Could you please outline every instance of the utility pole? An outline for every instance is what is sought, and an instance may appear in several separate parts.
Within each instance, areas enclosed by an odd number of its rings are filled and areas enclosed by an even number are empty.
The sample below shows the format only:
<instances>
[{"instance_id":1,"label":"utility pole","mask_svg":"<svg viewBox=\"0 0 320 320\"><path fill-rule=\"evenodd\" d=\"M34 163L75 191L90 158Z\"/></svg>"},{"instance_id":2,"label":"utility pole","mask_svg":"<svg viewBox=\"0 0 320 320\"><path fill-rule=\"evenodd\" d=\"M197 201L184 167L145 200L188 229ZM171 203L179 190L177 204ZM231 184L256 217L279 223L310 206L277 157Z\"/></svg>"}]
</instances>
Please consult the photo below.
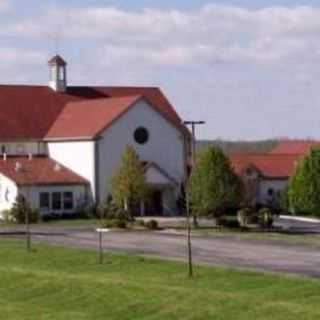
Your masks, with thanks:
<instances>
[{"instance_id":1,"label":"utility pole","mask_svg":"<svg viewBox=\"0 0 320 320\"><path fill-rule=\"evenodd\" d=\"M186 204L187 226L187 236L188 258L188 274L189 278L193 278L193 271L192 254L191 233L190 216L191 218L190 208L190 204L188 192L187 187L188 183L188 179L189 177L188 176L185 185L185 194ZM203 121L184 121L183 124L186 125L191 125L192 131L192 163L191 170L192 170L195 164L196 143L195 142L195 126L198 125L205 124L205 122ZM197 225L197 221L194 215L194 224Z\"/></svg>"}]
</instances>

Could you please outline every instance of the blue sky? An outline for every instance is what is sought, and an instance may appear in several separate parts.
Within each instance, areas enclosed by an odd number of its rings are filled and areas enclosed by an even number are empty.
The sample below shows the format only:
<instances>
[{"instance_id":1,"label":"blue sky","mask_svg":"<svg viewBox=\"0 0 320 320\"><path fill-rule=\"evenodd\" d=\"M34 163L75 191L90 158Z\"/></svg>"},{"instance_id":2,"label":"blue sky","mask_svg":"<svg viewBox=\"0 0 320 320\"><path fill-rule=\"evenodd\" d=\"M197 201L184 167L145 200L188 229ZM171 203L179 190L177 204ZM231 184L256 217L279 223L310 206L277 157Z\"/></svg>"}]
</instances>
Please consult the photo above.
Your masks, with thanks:
<instances>
[{"instance_id":1,"label":"blue sky","mask_svg":"<svg viewBox=\"0 0 320 320\"><path fill-rule=\"evenodd\" d=\"M320 1L231 0L219 1L165 0L161 1L141 0L125 0L103 1L94 0L42 1L0 0L0 83L46 84L48 79L46 61L58 50L69 62L68 71L70 84L131 85L155 85L161 87L184 119L197 119L206 120L208 124L199 130L199 137L210 139L219 138L252 140L273 137L320 138L320 92L319 88L320 70Z\"/></svg>"}]
</instances>

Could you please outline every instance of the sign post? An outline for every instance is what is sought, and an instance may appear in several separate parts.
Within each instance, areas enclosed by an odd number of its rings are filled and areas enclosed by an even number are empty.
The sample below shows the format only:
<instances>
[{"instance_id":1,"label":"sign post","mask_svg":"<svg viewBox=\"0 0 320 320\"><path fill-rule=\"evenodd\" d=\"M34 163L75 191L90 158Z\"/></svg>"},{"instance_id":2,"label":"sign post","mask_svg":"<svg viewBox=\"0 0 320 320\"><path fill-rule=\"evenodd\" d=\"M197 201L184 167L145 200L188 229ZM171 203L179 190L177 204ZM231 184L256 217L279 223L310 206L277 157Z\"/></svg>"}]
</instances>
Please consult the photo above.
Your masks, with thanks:
<instances>
[{"instance_id":1,"label":"sign post","mask_svg":"<svg viewBox=\"0 0 320 320\"><path fill-rule=\"evenodd\" d=\"M103 264L103 233L106 233L110 231L110 229L102 228L97 228L96 231L98 233L99 237L99 247L98 251L99 255L99 264Z\"/></svg>"}]
</instances>

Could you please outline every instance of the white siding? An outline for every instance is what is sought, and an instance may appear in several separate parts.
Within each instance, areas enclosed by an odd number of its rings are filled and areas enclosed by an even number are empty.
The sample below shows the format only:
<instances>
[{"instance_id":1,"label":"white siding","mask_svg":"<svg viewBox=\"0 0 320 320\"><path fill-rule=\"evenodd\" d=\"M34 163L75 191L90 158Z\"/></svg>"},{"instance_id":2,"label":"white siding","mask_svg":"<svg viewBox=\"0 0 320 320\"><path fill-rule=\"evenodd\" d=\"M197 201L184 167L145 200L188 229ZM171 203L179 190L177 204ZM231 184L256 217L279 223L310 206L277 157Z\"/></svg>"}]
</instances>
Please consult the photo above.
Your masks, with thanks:
<instances>
[{"instance_id":1,"label":"white siding","mask_svg":"<svg viewBox=\"0 0 320 320\"><path fill-rule=\"evenodd\" d=\"M166 187L168 188L163 189L162 198L163 203L164 215L169 216L171 216L177 214L177 196L176 191L178 191L173 189L175 188Z\"/></svg>"},{"instance_id":2,"label":"white siding","mask_svg":"<svg viewBox=\"0 0 320 320\"><path fill-rule=\"evenodd\" d=\"M267 203L270 198L268 195L268 191L269 189L273 189L275 194L276 194L280 191L281 192L286 186L288 181L283 179L276 180L270 179L271 180L265 179L261 180L260 179L259 191L258 202L265 204Z\"/></svg>"},{"instance_id":3,"label":"white siding","mask_svg":"<svg viewBox=\"0 0 320 320\"><path fill-rule=\"evenodd\" d=\"M178 182L183 181L185 174L184 151L184 141L182 133L150 106L147 102L141 100L102 134L99 143L99 183L100 199L103 200L110 191L110 187L112 175L119 165L121 161L121 157L126 145L130 145L134 147L138 153L142 161L155 162L173 178ZM133 135L136 128L145 127L149 132L149 141L145 144L141 145L135 142Z\"/></svg>"},{"instance_id":4,"label":"white siding","mask_svg":"<svg viewBox=\"0 0 320 320\"><path fill-rule=\"evenodd\" d=\"M17 194L18 190L16 184L11 180L5 176L1 174L0 175L0 215L3 210L11 209L12 206L15 201Z\"/></svg>"},{"instance_id":5,"label":"white siding","mask_svg":"<svg viewBox=\"0 0 320 320\"><path fill-rule=\"evenodd\" d=\"M49 156L72 170L81 176L87 179L90 183L93 198L95 195L95 160L94 141L73 141L67 142L49 142L48 145Z\"/></svg>"},{"instance_id":6,"label":"white siding","mask_svg":"<svg viewBox=\"0 0 320 320\"><path fill-rule=\"evenodd\" d=\"M161 185L172 184L172 182L155 168L154 167L150 167L145 174L147 183L157 185Z\"/></svg>"}]
</instances>

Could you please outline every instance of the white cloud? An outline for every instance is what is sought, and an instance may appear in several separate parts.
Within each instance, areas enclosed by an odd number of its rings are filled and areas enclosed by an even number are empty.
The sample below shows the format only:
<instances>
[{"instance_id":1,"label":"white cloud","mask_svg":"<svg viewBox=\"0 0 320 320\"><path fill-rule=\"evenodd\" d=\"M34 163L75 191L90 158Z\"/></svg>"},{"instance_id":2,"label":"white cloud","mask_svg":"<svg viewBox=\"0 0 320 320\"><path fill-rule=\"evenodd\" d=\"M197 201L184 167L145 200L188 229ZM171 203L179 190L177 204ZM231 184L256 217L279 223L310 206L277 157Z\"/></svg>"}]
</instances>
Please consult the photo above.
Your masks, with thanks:
<instances>
[{"instance_id":1,"label":"white cloud","mask_svg":"<svg viewBox=\"0 0 320 320\"><path fill-rule=\"evenodd\" d=\"M178 66L190 64L213 63L217 61L266 63L282 61L289 59L314 58L318 59L320 51L318 36L320 29L320 9L309 7L297 7L293 8L275 7L253 10L229 6L215 5L208 5L194 12L172 10L166 11L147 9L139 11L126 11L111 7L95 7L58 10L51 9L44 15L28 20L17 22L7 26L2 26L0 33L15 36L48 38L57 36L63 38L98 40L104 43L105 51L111 55L110 60L120 57L132 61L136 60L158 65Z\"/></svg>"},{"instance_id":2,"label":"white cloud","mask_svg":"<svg viewBox=\"0 0 320 320\"><path fill-rule=\"evenodd\" d=\"M0 0L0 12L5 11L7 8L8 10L9 5L9 1L7 0Z\"/></svg>"},{"instance_id":3,"label":"white cloud","mask_svg":"<svg viewBox=\"0 0 320 320\"><path fill-rule=\"evenodd\" d=\"M51 9L41 16L2 27L1 33L16 36L49 38L57 35L67 38L93 40L102 42L107 53L111 55L110 61L119 57L134 61L143 61L148 64L165 65L180 65L213 63L217 61L236 62L273 63L290 59L318 59L320 51L318 36L320 32L320 9L302 6L293 8L281 7L274 7L252 10L230 6L216 5L207 5L198 10L191 12L172 10L160 10L144 9L140 11L126 11L111 7L93 7L55 10Z\"/></svg>"},{"instance_id":4,"label":"white cloud","mask_svg":"<svg viewBox=\"0 0 320 320\"><path fill-rule=\"evenodd\" d=\"M24 65L37 65L44 62L46 58L46 56L40 52L31 50L20 49L9 47L1 47L0 54L1 67L6 68L12 68L13 66Z\"/></svg>"}]
</instances>

